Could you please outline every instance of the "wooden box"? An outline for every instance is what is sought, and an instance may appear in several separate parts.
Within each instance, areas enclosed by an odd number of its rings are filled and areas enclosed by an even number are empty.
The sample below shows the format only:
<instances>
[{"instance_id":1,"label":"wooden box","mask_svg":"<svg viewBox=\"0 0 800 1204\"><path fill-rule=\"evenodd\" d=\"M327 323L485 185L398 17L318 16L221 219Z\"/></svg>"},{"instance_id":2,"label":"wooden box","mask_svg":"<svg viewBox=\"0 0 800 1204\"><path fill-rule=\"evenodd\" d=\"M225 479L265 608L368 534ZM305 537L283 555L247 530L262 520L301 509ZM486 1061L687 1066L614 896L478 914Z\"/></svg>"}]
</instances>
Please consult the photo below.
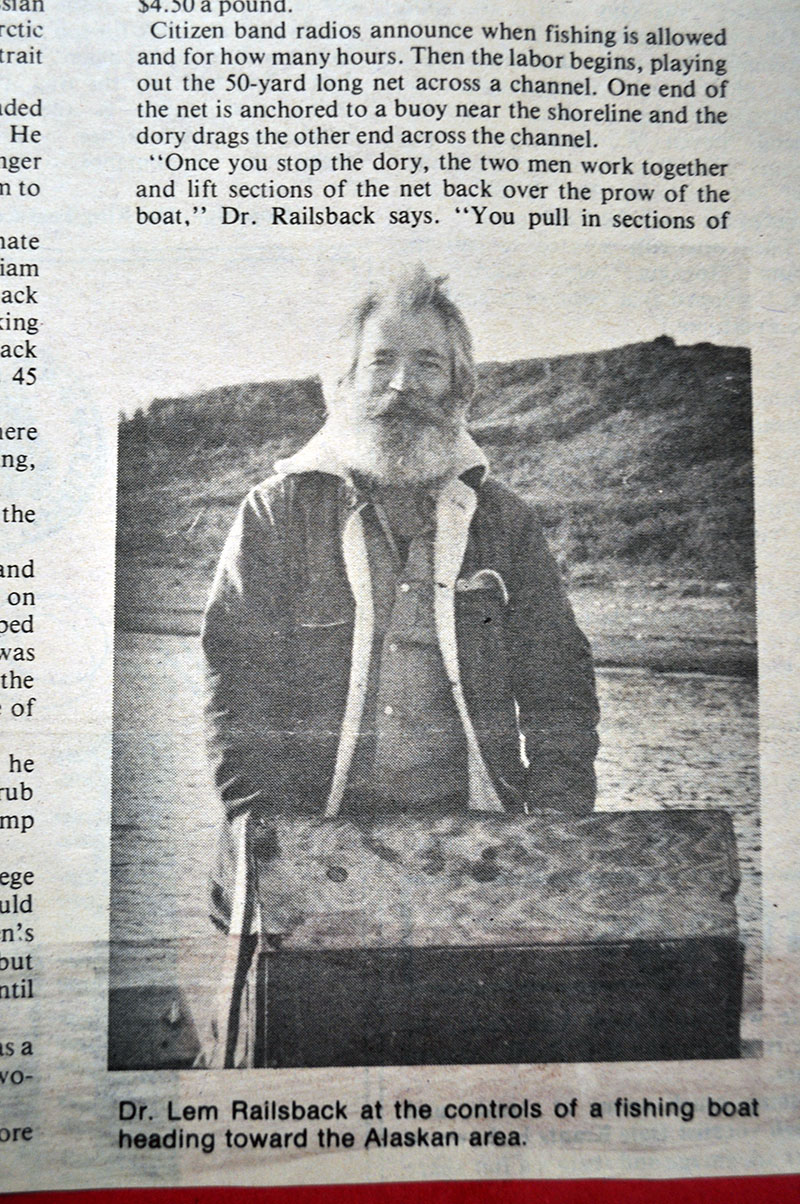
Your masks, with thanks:
<instances>
[{"instance_id":1,"label":"wooden box","mask_svg":"<svg viewBox=\"0 0 800 1204\"><path fill-rule=\"evenodd\" d=\"M278 816L261 835L257 874L262 926L268 941L258 963L254 1032L257 1064L277 1067L721 1058L738 1057L743 963L735 910L738 870L730 815L720 810L607 813L575 821L554 815L514 818L464 814L425 819L408 815L360 824Z\"/></svg>"}]
</instances>

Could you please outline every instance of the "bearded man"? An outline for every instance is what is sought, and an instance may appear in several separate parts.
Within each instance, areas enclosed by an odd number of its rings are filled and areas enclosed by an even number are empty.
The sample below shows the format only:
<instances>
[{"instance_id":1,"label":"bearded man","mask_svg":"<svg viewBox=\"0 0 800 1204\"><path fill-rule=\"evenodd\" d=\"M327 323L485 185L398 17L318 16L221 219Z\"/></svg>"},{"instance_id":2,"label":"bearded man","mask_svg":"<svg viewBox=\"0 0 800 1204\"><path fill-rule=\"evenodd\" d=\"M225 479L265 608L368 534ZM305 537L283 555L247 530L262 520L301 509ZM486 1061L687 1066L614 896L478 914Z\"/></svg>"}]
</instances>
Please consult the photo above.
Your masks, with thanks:
<instances>
[{"instance_id":1,"label":"bearded man","mask_svg":"<svg viewBox=\"0 0 800 1204\"><path fill-rule=\"evenodd\" d=\"M247 496L225 546L206 613L202 640L210 679L210 715L218 786L230 820L245 813L267 826L270 813L289 810L333 817L407 810L433 814L452 809L531 814L546 808L577 817L594 806L598 711L590 650L574 618L533 508L488 475L487 459L467 431L465 418L476 381L470 337L462 315L438 280L419 269L364 298L353 314L347 362L327 386L328 421L316 436ZM217 919L228 928L230 895L219 881L214 889Z\"/></svg>"}]
</instances>

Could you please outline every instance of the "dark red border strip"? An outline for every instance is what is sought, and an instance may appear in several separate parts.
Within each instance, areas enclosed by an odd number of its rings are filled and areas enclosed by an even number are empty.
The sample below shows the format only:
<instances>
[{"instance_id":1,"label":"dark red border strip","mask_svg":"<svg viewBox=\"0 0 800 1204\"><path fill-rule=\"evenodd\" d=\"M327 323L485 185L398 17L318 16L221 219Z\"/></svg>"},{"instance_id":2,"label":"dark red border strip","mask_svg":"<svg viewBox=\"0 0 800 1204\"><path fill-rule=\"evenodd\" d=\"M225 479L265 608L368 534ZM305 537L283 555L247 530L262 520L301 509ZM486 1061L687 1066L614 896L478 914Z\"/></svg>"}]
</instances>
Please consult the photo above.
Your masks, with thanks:
<instances>
[{"instance_id":1,"label":"dark red border strip","mask_svg":"<svg viewBox=\"0 0 800 1204\"><path fill-rule=\"evenodd\" d=\"M664 1180L496 1181L463 1181L266 1188L158 1188L9 1194L2 1196L3 1204L192 1204L378 1204L644 1204L790 1204L800 1200L800 1175Z\"/></svg>"}]
</instances>

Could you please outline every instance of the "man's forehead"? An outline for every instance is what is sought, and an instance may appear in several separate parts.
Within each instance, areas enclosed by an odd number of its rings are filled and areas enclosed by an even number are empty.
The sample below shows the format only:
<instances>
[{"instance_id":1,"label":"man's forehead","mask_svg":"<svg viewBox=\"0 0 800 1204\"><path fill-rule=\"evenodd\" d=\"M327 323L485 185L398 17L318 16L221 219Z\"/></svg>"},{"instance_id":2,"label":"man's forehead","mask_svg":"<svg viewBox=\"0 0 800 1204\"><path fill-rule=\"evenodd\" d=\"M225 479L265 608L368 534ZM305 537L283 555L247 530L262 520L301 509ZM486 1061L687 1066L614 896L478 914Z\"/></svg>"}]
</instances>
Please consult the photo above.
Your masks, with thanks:
<instances>
[{"instance_id":1,"label":"man's forehead","mask_svg":"<svg viewBox=\"0 0 800 1204\"><path fill-rule=\"evenodd\" d=\"M394 349L410 347L448 353L451 348L451 340L443 320L432 306L414 308L397 305L385 304L373 312L366 320L362 334L362 347Z\"/></svg>"}]
</instances>

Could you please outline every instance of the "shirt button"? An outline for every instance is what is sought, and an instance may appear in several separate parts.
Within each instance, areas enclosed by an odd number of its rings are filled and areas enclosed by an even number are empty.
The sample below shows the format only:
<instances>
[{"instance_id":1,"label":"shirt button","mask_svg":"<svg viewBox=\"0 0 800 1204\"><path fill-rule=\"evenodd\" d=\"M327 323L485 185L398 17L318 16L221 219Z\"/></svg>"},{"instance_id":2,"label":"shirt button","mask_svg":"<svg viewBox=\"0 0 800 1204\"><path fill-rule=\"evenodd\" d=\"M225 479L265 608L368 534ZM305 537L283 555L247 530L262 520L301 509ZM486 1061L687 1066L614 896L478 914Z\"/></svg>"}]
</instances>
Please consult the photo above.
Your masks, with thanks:
<instances>
[{"instance_id":1,"label":"shirt button","mask_svg":"<svg viewBox=\"0 0 800 1204\"><path fill-rule=\"evenodd\" d=\"M384 714L387 716L392 716L394 713L394 708L390 705L386 705L384 708Z\"/></svg>"},{"instance_id":2,"label":"shirt button","mask_svg":"<svg viewBox=\"0 0 800 1204\"><path fill-rule=\"evenodd\" d=\"M398 645L394 642L393 642L389 644L389 651L392 653L396 653L398 649Z\"/></svg>"},{"instance_id":3,"label":"shirt button","mask_svg":"<svg viewBox=\"0 0 800 1204\"><path fill-rule=\"evenodd\" d=\"M411 587L408 582L401 582L400 588L403 593L407 593L410 591Z\"/></svg>"}]
</instances>

